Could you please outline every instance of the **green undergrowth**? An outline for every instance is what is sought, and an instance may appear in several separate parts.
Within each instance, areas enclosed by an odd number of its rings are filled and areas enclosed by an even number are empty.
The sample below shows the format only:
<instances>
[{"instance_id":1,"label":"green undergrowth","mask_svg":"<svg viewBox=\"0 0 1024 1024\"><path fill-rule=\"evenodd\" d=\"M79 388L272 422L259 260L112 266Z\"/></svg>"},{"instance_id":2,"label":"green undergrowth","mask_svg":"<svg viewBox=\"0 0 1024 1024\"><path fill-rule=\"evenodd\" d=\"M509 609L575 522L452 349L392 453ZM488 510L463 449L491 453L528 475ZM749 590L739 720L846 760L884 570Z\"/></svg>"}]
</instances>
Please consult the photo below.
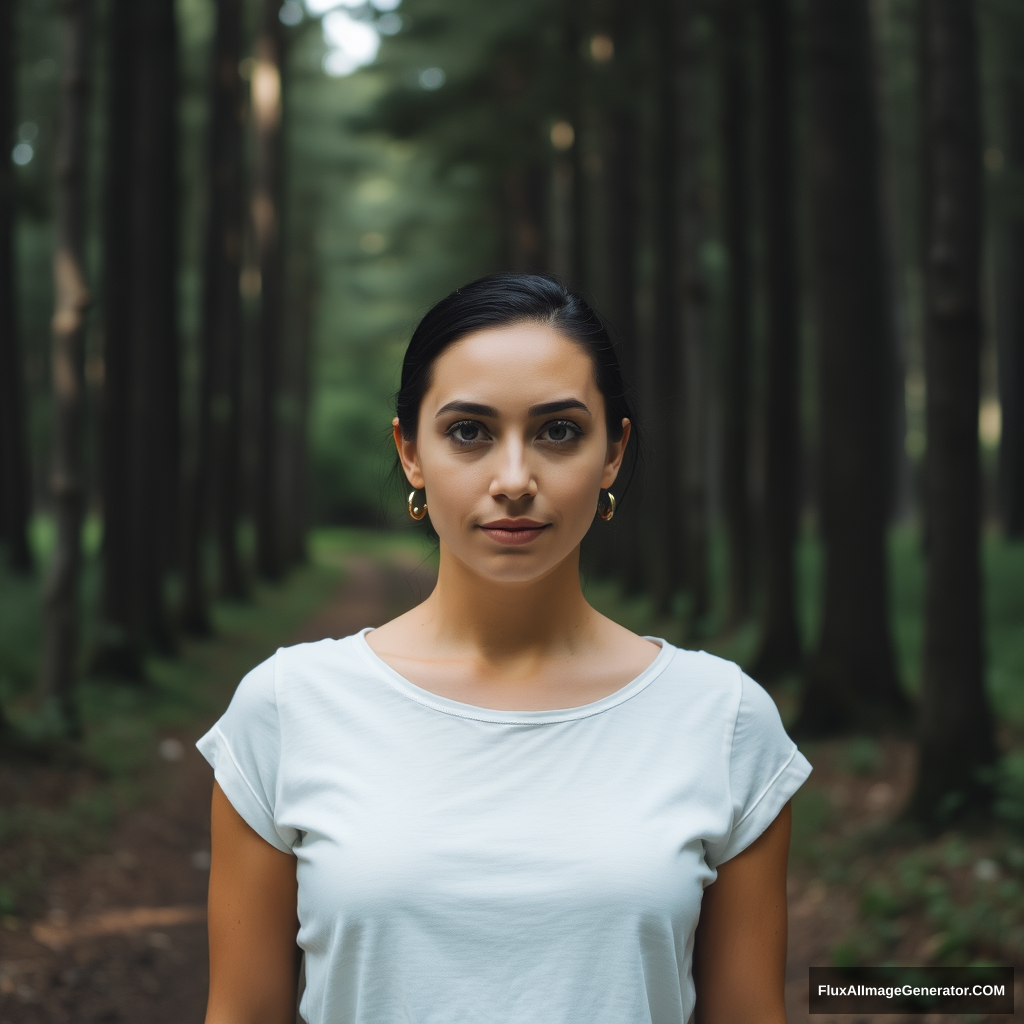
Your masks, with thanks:
<instances>
[{"instance_id":1,"label":"green undergrowth","mask_svg":"<svg viewBox=\"0 0 1024 1024\"><path fill-rule=\"evenodd\" d=\"M961 965L980 962L1020 963L1024 956L1024 819L1016 820L1007 811L1003 794L993 823L934 836L924 836L894 813L864 814L873 794L897 781L892 771L887 771L882 745L869 737L807 745L806 754L819 769L794 797L791 862L798 876L821 888L821 899L846 908L845 924L836 923L829 953L838 966L889 963Z\"/></svg>"}]
</instances>

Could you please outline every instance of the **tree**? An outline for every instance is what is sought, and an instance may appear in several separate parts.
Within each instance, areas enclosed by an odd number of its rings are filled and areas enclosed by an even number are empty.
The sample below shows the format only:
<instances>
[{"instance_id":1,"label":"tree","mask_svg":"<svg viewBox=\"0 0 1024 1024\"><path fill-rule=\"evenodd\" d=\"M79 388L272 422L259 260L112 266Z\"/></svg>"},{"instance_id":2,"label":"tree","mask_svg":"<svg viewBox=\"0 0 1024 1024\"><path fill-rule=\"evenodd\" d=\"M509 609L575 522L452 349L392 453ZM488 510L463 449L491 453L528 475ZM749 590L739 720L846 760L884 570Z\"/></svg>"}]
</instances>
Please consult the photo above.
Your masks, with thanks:
<instances>
[{"instance_id":1,"label":"tree","mask_svg":"<svg viewBox=\"0 0 1024 1024\"><path fill-rule=\"evenodd\" d=\"M205 172L206 203L201 318L199 334L199 378L194 441L183 536L181 623L190 633L204 635L210 631L204 553L215 456L219 453L221 489L237 495L238 458L236 428L241 413L228 382L240 371L241 325L239 290L242 226L242 93L238 69L241 47L241 0L218 0L210 76L210 109ZM237 498L225 497L217 506L224 514L222 578L233 597L242 584L236 537ZM216 389L217 406L227 412L214 429L213 416Z\"/></svg>"},{"instance_id":2,"label":"tree","mask_svg":"<svg viewBox=\"0 0 1024 1024\"><path fill-rule=\"evenodd\" d=\"M796 731L820 735L855 729L872 729L905 723L910 709L898 683L889 628L886 549L890 434L884 409L890 395L886 341L890 336L880 179L880 137L873 85L871 37L867 0L811 0L808 7L810 114L810 179L811 255L818 365L819 493L820 522L825 548L825 573L821 629L815 653L808 668L806 692Z\"/></svg>"},{"instance_id":3,"label":"tree","mask_svg":"<svg viewBox=\"0 0 1024 1024\"><path fill-rule=\"evenodd\" d=\"M702 265L702 248L706 237L701 155L705 148L702 126L705 101L702 79L701 49L695 26L696 5L690 0L675 0L672 36L676 50L674 65L676 122L672 128L677 138L676 201L677 258L676 287L677 321L679 325L678 390L682 406L675 411L682 419L678 466L682 504L683 563L691 601L691 620L697 625L709 614L711 601L708 559L710 484L709 452L711 364L707 333L708 290Z\"/></svg>"},{"instance_id":4,"label":"tree","mask_svg":"<svg viewBox=\"0 0 1024 1024\"><path fill-rule=\"evenodd\" d=\"M728 551L727 590L727 625L734 629L749 617L752 579L752 533L749 491L749 409L751 401L751 284L749 220L749 105L747 73L748 12L745 0L722 0L718 16L720 59L723 231L728 260L724 370L723 375L723 510Z\"/></svg>"},{"instance_id":5,"label":"tree","mask_svg":"<svg viewBox=\"0 0 1024 1024\"><path fill-rule=\"evenodd\" d=\"M84 269L85 169L89 87L91 7L89 0L60 0L63 79L61 85L56 176L54 229L54 272L55 310L52 325L53 446L50 488L56 535L44 599L44 634L41 679L42 696L55 704L65 729L73 734L80 729L73 693L77 670L83 495L82 468L83 428L83 352L85 312L90 300Z\"/></svg>"},{"instance_id":6,"label":"tree","mask_svg":"<svg viewBox=\"0 0 1024 1024\"><path fill-rule=\"evenodd\" d=\"M143 677L134 566L135 534L140 527L134 505L133 474L135 326L133 313L135 261L133 225L135 174L136 24L137 0L113 0L109 13L109 79L103 223L103 350L104 370L99 415L100 477L103 513L103 531L98 641L93 657L94 670L140 681Z\"/></svg>"},{"instance_id":7,"label":"tree","mask_svg":"<svg viewBox=\"0 0 1024 1024\"><path fill-rule=\"evenodd\" d=\"M31 496L24 422L25 409L24 380L18 332L13 241L15 198L14 177L7 154L13 137L14 101L14 3L7 2L0 4L0 191L0 541L6 542L8 563L15 572L28 573L32 567L32 558L28 540L28 521L31 505Z\"/></svg>"},{"instance_id":8,"label":"tree","mask_svg":"<svg viewBox=\"0 0 1024 1024\"><path fill-rule=\"evenodd\" d=\"M678 171L677 86L674 74L677 42L673 29L676 14L672 0L652 0L648 10L647 43L652 49L648 86L652 112L648 130L650 244L652 265L650 274L651 312L646 329L641 331L638 367L648 426L649 461L644 510L647 587L658 615L670 613L672 598L683 582L680 536L685 519L681 513L682 489L679 474L682 425L675 411L679 385L679 329L676 293L678 269L677 195L676 176Z\"/></svg>"},{"instance_id":9,"label":"tree","mask_svg":"<svg viewBox=\"0 0 1024 1024\"><path fill-rule=\"evenodd\" d=\"M918 776L910 813L932 825L980 808L991 794L982 773L996 760L991 714L985 692L980 554L980 476L978 430L981 332L981 242L982 220L980 104L975 7L969 0L925 0L920 11L921 53L926 63L922 101L925 258L925 352L927 437L925 499L928 534Z\"/></svg>"},{"instance_id":10,"label":"tree","mask_svg":"<svg viewBox=\"0 0 1024 1024\"><path fill-rule=\"evenodd\" d=\"M138 34L136 79L133 250L135 260L133 318L135 342L133 483L135 487L134 511L137 516L133 547L134 591L146 639L158 649L169 654L174 645L164 590L167 571L176 555L179 443L179 357L177 284L178 249L178 219L177 32L173 0L138 0L136 7Z\"/></svg>"},{"instance_id":11,"label":"tree","mask_svg":"<svg viewBox=\"0 0 1024 1024\"><path fill-rule=\"evenodd\" d=\"M765 418L765 485L762 533L763 555L763 605L759 653L751 670L756 677L771 677L801 666L802 648L796 615L795 554L799 517L798 486L800 447L798 416L799 376L799 298L794 201L792 61L790 0L760 0L758 11L763 46L761 84L763 99L760 164L763 177L763 200L766 261L767 336Z\"/></svg>"},{"instance_id":12,"label":"tree","mask_svg":"<svg viewBox=\"0 0 1024 1024\"><path fill-rule=\"evenodd\" d=\"M596 119L600 173L597 180L597 205L603 214L594 231L601 272L594 291L601 296L601 309L616 340L625 380L634 387L638 379L636 287L638 274L636 225L639 205L638 197L637 122L638 114L634 19L624 0L595 5L595 33L589 46L595 63ZM609 541L604 540L600 531L600 567L616 577L626 591L634 594L643 588L642 513L638 481L634 478L629 498L619 505ZM615 489L620 497L635 466L625 466Z\"/></svg>"},{"instance_id":13,"label":"tree","mask_svg":"<svg viewBox=\"0 0 1024 1024\"><path fill-rule=\"evenodd\" d=\"M280 7L278 0L264 0L252 79L252 109L256 140L252 213L260 268L261 298L259 321L259 383L257 425L257 468L255 486L256 567L259 574L270 581L279 578L283 567L280 528L277 414L284 278L282 231L283 162L282 157L282 79L285 51L285 35L278 14Z\"/></svg>"},{"instance_id":14,"label":"tree","mask_svg":"<svg viewBox=\"0 0 1024 1024\"><path fill-rule=\"evenodd\" d=\"M1004 530L1008 537L1024 540L1024 287L1024 211L1018 191L1002 232L1002 263L999 283L1001 314L999 328L999 391L1002 419L999 459L999 501ZM1005 109L1005 151L1007 166L1020 182L1024 177L1024 21L1018 8L1011 8L1013 16L1005 26L1004 38L1006 42L1003 94Z\"/></svg>"}]
</instances>

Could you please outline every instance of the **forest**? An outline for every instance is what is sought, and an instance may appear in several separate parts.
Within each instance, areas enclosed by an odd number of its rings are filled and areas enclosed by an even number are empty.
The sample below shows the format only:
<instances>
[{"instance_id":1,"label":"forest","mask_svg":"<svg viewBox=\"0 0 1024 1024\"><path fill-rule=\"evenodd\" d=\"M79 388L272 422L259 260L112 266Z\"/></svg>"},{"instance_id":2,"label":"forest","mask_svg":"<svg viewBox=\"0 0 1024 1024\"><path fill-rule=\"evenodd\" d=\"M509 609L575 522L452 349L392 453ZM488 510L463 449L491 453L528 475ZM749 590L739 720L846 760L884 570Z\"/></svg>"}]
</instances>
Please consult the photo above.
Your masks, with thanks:
<instances>
[{"instance_id":1,"label":"forest","mask_svg":"<svg viewBox=\"0 0 1024 1024\"><path fill-rule=\"evenodd\" d=\"M1024 824L1024 5L1013 0L211 0L0 0L0 334L0 658L0 759L67 759L97 730L97 692L154 693L162 664L220 633L216 609L292 583L333 535L347 531L356 552L416 542L389 451L391 405L404 346L420 314L453 287L495 270L548 273L585 296L608 321L636 395L647 443L609 528L590 532L582 559L588 589L636 628L733 656L774 694L798 740L908 744L917 765L897 819L917 835Z\"/></svg>"}]
</instances>

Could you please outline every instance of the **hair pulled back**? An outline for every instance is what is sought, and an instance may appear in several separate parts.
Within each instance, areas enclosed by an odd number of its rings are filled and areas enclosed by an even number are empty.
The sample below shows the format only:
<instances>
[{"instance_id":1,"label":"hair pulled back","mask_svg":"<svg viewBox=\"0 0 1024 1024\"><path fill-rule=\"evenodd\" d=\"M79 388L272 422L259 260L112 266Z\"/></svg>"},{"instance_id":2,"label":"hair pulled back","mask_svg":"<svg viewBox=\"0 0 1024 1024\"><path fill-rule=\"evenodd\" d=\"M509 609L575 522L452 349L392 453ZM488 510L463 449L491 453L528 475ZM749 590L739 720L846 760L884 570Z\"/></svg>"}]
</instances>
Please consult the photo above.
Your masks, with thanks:
<instances>
[{"instance_id":1,"label":"hair pulled back","mask_svg":"<svg viewBox=\"0 0 1024 1024\"><path fill-rule=\"evenodd\" d=\"M631 403L614 344L603 321L584 299L547 276L508 273L485 276L449 294L426 313L413 333L403 360L400 388L396 397L396 412L403 437L412 440L416 435L420 405L431 383L432 364L447 347L474 332L531 322L544 323L586 350L593 364L596 384L604 399L609 440L618 441L622 435L622 419L631 420L630 448L639 452L639 425Z\"/></svg>"}]
</instances>

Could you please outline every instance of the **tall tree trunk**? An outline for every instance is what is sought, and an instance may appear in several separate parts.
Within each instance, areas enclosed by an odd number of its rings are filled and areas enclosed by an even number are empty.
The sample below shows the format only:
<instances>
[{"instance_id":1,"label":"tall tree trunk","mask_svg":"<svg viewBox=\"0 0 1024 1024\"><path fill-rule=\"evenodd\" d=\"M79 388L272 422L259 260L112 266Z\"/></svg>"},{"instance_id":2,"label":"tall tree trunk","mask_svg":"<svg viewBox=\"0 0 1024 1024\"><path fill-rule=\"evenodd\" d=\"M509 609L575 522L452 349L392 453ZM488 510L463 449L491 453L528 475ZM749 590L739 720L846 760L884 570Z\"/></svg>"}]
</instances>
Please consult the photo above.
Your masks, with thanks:
<instances>
[{"instance_id":1,"label":"tall tree trunk","mask_svg":"<svg viewBox=\"0 0 1024 1024\"><path fill-rule=\"evenodd\" d=\"M256 44L256 62L252 79L252 105L256 135L255 184L253 195L253 215L261 277L261 302L259 324L259 392L257 422L257 469L255 487L256 569L264 579L277 580L282 573L279 496L279 463L277 414L284 285L282 210L282 85L285 37L278 15L279 0L264 0L260 32Z\"/></svg>"},{"instance_id":2,"label":"tall tree trunk","mask_svg":"<svg viewBox=\"0 0 1024 1024\"><path fill-rule=\"evenodd\" d=\"M175 649L164 591L177 528L179 420L179 366L177 313L178 195L177 166L177 34L173 0L137 0L136 11L138 19L137 76L134 250L134 326L136 342L135 410L136 435L133 465L137 515L134 550L135 592L145 636L158 650L168 654Z\"/></svg>"},{"instance_id":3,"label":"tall tree trunk","mask_svg":"<svg viewBox=\"0 0 1024 1024\"><path fill-rule=\"evenodd\" d=\"M135 435L133 409L135 339L134 332L134 235L136 51L138 42L135 22L138 0L113 0L109 15L109 81L103 225L103 379L100 403L100 478L103 514L102 573L97 646L92 658L94 671L135 680L143 679L134 568L135 535L140 525L134 508L133 439Z\"/></svg>"},{"instance_id":4,"label":"tall tree trunk","mask_svg":"<svg viewBox=\"0 0 1024 1024\"><path fill-rule=\"evenodd\" d=\"M799 390L799 306L794 201L791 17L789 0L759 0L759 16L763 47L761 85L764 115L761 144L767 288L767 334L765 434L765 488L762 532L764 600L759 651L751 670L756 677L770 678L799 667L803 656L796 611L795 548L798 532L798 501L800 446L798 412Z\"/></svg>"},{"instance_id":5,"label":"tall tree trunk","mask_svg":"<svg viewBox=\"0 0 1024 1024\"><path fill-rule=\"evenodd\" d=\"M906 722L910 711L897 679L889 625L886 546L889 466L889 434L885 416L877 413L889 401L887 340L889 331L880 173L880 135L873 87L872 54L867 0L811 0L808 10L811 103L810 186L813 273L819 377L818 406L820 444L820 519L826 551L822 622L816 653L809 667L804 704L795 727L806 734L826 734L855 729L871 730Z\"/></svg>"},{"instance_id":6,"label":"tall tree trunk","mask_svg":"<svg viewBox=\"0 0 1024 1024\"><path fill-rule=\"evenodd\" d=\"M748 168L749 164L748 27L748 12L745 0L723 0L719 7L719 31L721 90L722 175L724 238L728 262L726 309L725 354L723 362L724 442L723 453L723 507L728 555L726 620L728 628L736 628L749 617L752 580L752 531L749 488L749 411L751 403L751 319L750 214Z\"/></svg>"},{"instance_id":7,"label":"tall tree trunk","mask_svg":"<svg viewBox=\"0 0 1024 1024\"><path fill-rule=\"evenodd\" d=\"M637 271L636 223L639 215L637 188L638 116L634 67L633 11L627 10L625 0L615 0L598 8L599 22L612 44L602 72L601 165L601 202L604 208L602 247L603 253L602 309L616 338L624 377L632 388L639 382L638 327L636 303ZM643 589L642 480L629 480L635 465L627 465L616 484L615 492L621 497L630 485L629 497L619 505L613 527L612 564L608 566L628 594L638 593Z\"/></svg>"},{"instance_id":8,"label":"tall tree trunk","mask_svg":"<svg viewBox=\"0 0 1024 1024\"><path fill-rule=\"evenodd\" d=\"M589 133L592 127L590 103L592 87L590 62L584 59L582 49L587 23L587 0L568 0L564 42L564 61L569 73L566 88L568 96L568 115L575 132L575 142L567 155L572 168L569 215L571 225L567 285L582 295L590 295L590 265L591 226L588 219L586 160Z\"/></svg>"},{"instance_id":9,"label":"tall tree trunk","mask_svg":"<svg viewBox=\"0 0 1024 1024\"><path fill-rule=\"evenodd\" d=\"M32 568L31 550L28 541L28 522L31 506L31 489L24 421L25 411L24 378L18 331L13 243L14 217L14 178L8 153L13 138L15 54L14 37L14 2L7 0L0 4L0 139L3 147L0 151L0 540L6 544L8 563L14 571L28 574Z\"/></svg>"},{"instance_id":10,"label":"tall tree trunk","mask_svg":"<svg viewBox=\"0 0 1024 1024\"><path fill-rule=\"evenodd\" d=\"M677 314L681 337L679 358L680 382L682 433L678 471L682 489L683 525L686 576L691 599L691 624L698 632L710 610L709 543L710 464L709 450L711 367L706 326L708 291L702 266L702 248L705 231L700 162L704 142L701 122L704 102L699 47L694 26L695 12L693 0L675 0L673 36L677 50L675 69L677 97L677 227L678 233Z\"/></svg>"},{"instance_id":11,"label":"tall tree trunk","mask_svg":"<svg viewBox=\"0 0 1024 1024\"><path fill-rule=\"evenodd\" d=\"M525 163L506 171L503 186L503 205L505 240L505 268L518 273L542 273L544 269L544 239L543 220L544 200L543 173L533 164Z\"/></svg>"},{"instance_id":12,"label":"tall tree trunk","mask_svg":"<svg viewBox=\"0 0 1024 1024\"><path fill-rule=\"evenodd\" d=\"M955 816L982 810L990 787L980 776L996 759L991 713L985 691L980 554L980 479L978 425L981 331L981 243L982 221L980 101L975 4L969 0L924 0L920 25L923 36L921 51L928 64L922 117L926 206L925 319L926 423L928 440L925 487L928 533L918 779L910 813L937 827Z\"/></svg>"},{"instance_id":13,"label":"tall tree trunk","mask_svg":"<svg viewBox=\"0 0 1024 1024\"><path fill-rule=\"evenodd\" d=\"M650 466L645 495L647 585L654 602L655 614L663 616L671 612L672 598L683 582L681 559L681 528L685 520L681 512L682 490L679 477L681 423L676 412L679 378L678 324L676 294L678 266L676 209L677 137L673 129L676 120L675 43L670 27L675 22L671 0L653 0L648 28L653 48L651 78L654 119L650 129L652 244L652 317L640 354L640 375L648 425Z\"/></svg>"},{"instance_id":14,"label":"tall tree trunk","mask_svg":"<svg viewBox=\"0 0 1024 1024\"><path fill-rule=\"evenodd\" d=\"M1003 233L1000 290L1001 294L998 356L1000 401L1002 418L999 458L999 503L1004 532L1009 538L1024 539L1024 213L1017 209L1008 218ZM1016 10L1014 21L1007 26L1008 48L1005 88L1006 130L1006 155L1008 167L1018 176L1024 176L1024 17Z\"/></svg>"},{"instance_id":15,"label":"tall tree trunk","mask_svg":"<svg viewBox=\"0 0 1024 1024\"><path fill-rule=\"evenodd\" d=\"M55 310L52 323L53 445L50 488L56 535L44 599L44 630L41 684L43 698L56 704L68 733L81 731L73 693L77 670L79 635L79 593L83 507L82 455L83 445L83 370L84 314L90 300L84 273L85 170L89 88L91 8L90 0L61 0L62 70L57 148L54 224L54 270Z\"/></svg>"},{"instance_id":16,"label":"tall tree trunk","mask_svg":"<svg viewBox=\"0 0 1024 1024\"><path fill-rule=\"evenodd\" d=\"M311 377L312 340L319 289L317 266L315 219L319 204L314 196L309 196L299 243L296 247L294 277L297 287L292 306L289 332L293 343L289 346L288 385L288 414L285 425L285 459L282 468L283 488L285 499L283 506L283 530L284 554L289 564L302 564L307 558L306 540L308 507L308 431Z\"/></svg>"},{"instance_id":17,"label":"tall tree trunk","mask_svg":"<svg viewBox=\"0 0 1024 1024\"><path fill-rule=\"evenodd\" d=\"M204 560L215 453L224 449L224 436L215 444L213 413L216 383L227 375L217 372L227 346L238 347L240 335L239 281L242 219L241 194L242 97L238 67L241 49L241 0L218 0L210 80L210 115L206 160L206 210L201 317L199 336L199 375L195 434L189 479L183 538L181 626L195 635L206 635L210 630ZM228 542L229 575L241 580L233 515ZM228 394L220 394L218 408L228 409L231 400ZM222 435L227 421L225 417L218 426ZM231 472L223 463L218 469ZM234 420L241 410L233 409Z\"/></svg>"}]
</instances>

